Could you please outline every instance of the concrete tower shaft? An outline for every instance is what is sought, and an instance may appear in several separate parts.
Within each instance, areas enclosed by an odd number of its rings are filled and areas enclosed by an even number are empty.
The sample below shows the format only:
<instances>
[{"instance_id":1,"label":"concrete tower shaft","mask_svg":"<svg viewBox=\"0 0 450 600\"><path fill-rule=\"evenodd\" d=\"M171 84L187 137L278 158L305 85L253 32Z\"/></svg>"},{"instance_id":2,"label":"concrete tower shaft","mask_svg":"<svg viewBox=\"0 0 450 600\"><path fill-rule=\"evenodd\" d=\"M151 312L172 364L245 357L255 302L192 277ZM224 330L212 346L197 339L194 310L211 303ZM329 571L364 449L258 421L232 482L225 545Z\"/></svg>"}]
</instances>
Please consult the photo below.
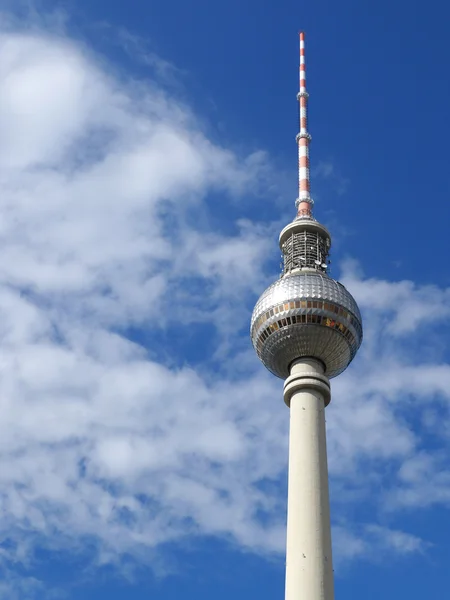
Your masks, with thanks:
<instances>
[{"instance_id":1,"label":"concrete tower shaft","mask_svg":"<svg viewBox=\"0 0 450 600\"><path fill-rule=\"evenodd\" d=\"M330 516L326 443L325 408L330 400L330 387L328 379L323 375L323 365L314 359L303 359L292 364L290 377L286 380L284 388L284 400L290 408L290 426L286 560L286 583L285 596L286 600L334 600L334 590Z\"/></svg>"}]
</instances>

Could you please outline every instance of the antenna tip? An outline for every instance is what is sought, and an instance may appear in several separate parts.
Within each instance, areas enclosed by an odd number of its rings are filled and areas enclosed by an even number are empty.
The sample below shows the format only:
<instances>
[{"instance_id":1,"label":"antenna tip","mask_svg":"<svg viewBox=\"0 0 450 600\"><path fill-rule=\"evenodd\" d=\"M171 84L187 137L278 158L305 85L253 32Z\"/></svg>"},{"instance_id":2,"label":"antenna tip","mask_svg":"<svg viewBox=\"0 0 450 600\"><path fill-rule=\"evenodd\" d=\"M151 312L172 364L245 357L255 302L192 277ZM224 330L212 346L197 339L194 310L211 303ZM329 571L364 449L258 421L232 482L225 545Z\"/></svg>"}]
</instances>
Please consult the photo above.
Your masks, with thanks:
<instances>
[{"instance_id":1,"label":"antenna tip","mask_svg":"<svg viewBox=\"0 0 450 600\"><path fill-rule=\"evenodd\" d=\"M305 37L305 33L303 31L299 32L299 34L300 40L304 41Z\"/></svg>"}]
</instances>

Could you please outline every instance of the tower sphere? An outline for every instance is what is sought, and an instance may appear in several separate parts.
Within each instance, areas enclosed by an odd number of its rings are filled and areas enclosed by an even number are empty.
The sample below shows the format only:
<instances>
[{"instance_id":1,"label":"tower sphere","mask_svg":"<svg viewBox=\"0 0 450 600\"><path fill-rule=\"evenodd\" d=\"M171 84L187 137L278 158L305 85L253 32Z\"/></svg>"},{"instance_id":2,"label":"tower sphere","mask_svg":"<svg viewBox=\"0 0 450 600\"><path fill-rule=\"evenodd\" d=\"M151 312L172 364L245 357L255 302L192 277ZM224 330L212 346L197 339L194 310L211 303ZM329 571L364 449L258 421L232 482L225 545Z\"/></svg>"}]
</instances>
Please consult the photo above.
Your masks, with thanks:
<instances>
[{"instance_id":1,"label":"tower sphere","mask_svg":"<svg viewBox=\"0 0 450 600\"><path fill-rule=\"evenodd\" d=\"M354 299L344 286L327 275L313 269L303 269L283 276L267 288L256 303L251 320L251 339L258 356L268 370L279 377L285 379L289 376L291 364L297 359L309 357L318 359L323 363L327 377L332 378L343 372L353 359L362 341L362 328L360 311Z\"/></svg>"}]
</instances>

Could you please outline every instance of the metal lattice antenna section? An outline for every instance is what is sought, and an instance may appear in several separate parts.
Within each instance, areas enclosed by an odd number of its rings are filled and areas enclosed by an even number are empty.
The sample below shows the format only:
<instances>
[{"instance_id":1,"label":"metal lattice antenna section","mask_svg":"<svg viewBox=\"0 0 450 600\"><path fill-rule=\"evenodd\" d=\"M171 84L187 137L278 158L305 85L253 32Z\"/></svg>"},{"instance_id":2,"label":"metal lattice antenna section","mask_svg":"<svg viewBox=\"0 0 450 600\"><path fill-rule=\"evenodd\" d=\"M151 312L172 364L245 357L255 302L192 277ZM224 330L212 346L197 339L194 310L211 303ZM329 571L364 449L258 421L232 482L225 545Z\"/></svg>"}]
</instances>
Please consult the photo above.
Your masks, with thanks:
<instances>
[{"instance_id":1,"label":"metal lattice antenna section","mask_svg":"<svg viewBox=\"0 0 450 600\"><path fill-rule=\"evenodd\" d=\"M296 138L298 146L299 184L299 193L296 201L297 211L297 218L312 218L312 208L313 202L310 193L309 154L309 145L311 137L307 130L307 109L308 93L306 89L305 43L305 36L303 32L300 32L299 37L300 53L299 76L299 90L297 97L299 104L300 130Z\"/></svg>"}]
</instances>

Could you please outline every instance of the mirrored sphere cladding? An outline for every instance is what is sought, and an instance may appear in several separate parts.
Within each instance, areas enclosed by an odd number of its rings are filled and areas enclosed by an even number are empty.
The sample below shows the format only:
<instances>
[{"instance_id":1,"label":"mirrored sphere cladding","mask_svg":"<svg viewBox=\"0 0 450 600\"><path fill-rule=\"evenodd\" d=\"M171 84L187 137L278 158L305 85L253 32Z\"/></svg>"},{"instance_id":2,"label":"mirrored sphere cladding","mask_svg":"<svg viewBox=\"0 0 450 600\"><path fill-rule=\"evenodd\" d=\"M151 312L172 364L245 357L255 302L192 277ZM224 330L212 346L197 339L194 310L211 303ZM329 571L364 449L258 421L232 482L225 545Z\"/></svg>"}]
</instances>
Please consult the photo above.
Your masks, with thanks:
<instances>
[{"instance_id":1,"label":"mirrored sphere cladding","mask_svg":"<svg viewBox=\"0 0 450 600\"><path fill-rule=\"evenodd\" d=\"M322 361L325 367L325 373L330 378L337 376L350 364L362 342L362 322L359 309L354 299L343 285L323 273L302 271L295 274L286 274L266 289L257 302L252 315L250 332L253 345L261 361L275 375L284 379L289 376L290 366L294 360L304 357L313 357Z\"/></svg>"}]
</instances>

